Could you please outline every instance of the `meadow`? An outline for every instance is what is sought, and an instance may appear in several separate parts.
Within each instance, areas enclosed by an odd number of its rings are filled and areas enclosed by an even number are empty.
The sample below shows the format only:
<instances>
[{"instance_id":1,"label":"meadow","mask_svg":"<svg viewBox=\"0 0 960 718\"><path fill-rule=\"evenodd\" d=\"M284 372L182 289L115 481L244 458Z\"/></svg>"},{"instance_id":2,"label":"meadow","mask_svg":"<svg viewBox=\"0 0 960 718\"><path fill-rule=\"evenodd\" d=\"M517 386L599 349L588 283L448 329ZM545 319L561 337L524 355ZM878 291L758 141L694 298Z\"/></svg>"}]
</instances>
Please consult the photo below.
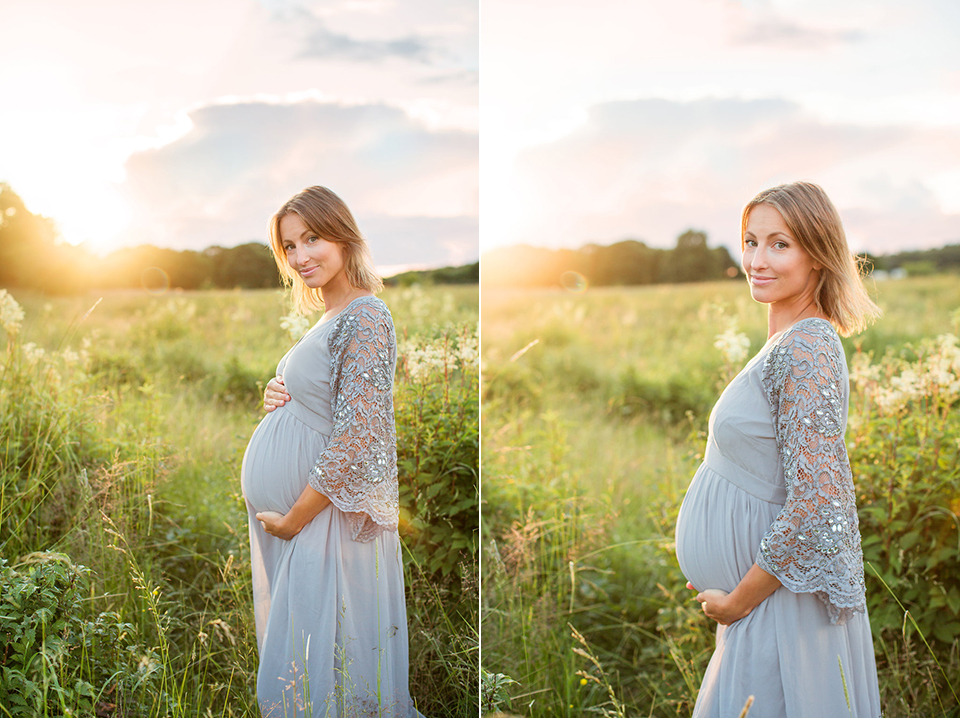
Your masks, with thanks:
<instances>
[{"instance_id":1,"label":"meadow","mask_svg":"<svg viewBox=\"0 0 960 718\"><path fill-rule=\"evenodd\" d=\"M0 716L259 716L254 695L257 653L253 621L246 511L239 487L240 460L249 437L261 416L262 385L274 374L278 359L312 322L291 315L288 297L275 290L167 292L120 292L53 298L27 292L0 293L0 632ZM401 490L401 519L409 613L411 693L425 715L475 716L478 697L477 475L478 457L478 287L412 287L384 291L397 327L399 360L395 393Z\"/></svg>"},{"instance_id":2,"label":"meadow","mask_svg":"<svg viewBox=\"0 0 960 718\"><path fill-rule=\"evenodd\" d=\"M766 315L740 281L568 291L507 289L483 291L482 490L482 709L526 716L689 716L713 645L715 625L702 615L679 570L672 545L675 520L684 492L702 458L708 413L723 387L766 341ZM851 402L847 440L857 491L867 575L868 603L880 675L882 704L886 718L960 716L960 411L960 348L960 277L940 276L880 283L872 287L885 316L860 336L843 340L851 370Z\"/></svg>"}]
</instances>

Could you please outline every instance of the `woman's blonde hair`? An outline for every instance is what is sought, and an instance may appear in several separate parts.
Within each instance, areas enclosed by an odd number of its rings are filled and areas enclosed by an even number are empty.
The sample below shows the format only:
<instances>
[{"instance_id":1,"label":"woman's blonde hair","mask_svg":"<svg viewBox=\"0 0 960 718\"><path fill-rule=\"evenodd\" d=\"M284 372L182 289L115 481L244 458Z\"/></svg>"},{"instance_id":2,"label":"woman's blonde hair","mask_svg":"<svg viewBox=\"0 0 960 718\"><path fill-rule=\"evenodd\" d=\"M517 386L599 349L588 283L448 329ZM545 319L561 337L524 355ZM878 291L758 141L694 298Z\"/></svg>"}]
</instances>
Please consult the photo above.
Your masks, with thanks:
<instances>
[{"instance_id":1,"label":"woman's blonde hair","mask_svg":"<svg viewBox=\"0 0 960 718\"><path fill-rule=\"evenodd\" d=\"M818 308L834 325L842 336L848 336L863 330L867 324L881 314L881 310L869 297L862 281L863 262L850 252L840 217L835 207L821 187L810 182L793 182L762 191L747 203L742 212L741 223L741 248L744 248L744 238L750 213L756 205L765 204L776 209L795 238L816 263L821 265L820 277L814 296Z\"/></svg>"},{"instance_id":2,"label":"woman's blonde hair","mask_svg":"<svg viewBox=\"0 0 960 718\"><path fill-rule=\"evenodd\" d=\"M352 214L344 202L333 191L321 186L313 186L305 189L287 201L272 217L269 224L271 248L279 271L285 285L291 286L296 310L302 314L322 309L323 301L319 290L308 287L288 263L280 234L280 221L286 214L296 214L311 231L321 238L339 244L343 254L345 273L351 286L377 293L383 289L383 281L374 268L368 245L360 233Z\"/></svg>"}]
</instances>

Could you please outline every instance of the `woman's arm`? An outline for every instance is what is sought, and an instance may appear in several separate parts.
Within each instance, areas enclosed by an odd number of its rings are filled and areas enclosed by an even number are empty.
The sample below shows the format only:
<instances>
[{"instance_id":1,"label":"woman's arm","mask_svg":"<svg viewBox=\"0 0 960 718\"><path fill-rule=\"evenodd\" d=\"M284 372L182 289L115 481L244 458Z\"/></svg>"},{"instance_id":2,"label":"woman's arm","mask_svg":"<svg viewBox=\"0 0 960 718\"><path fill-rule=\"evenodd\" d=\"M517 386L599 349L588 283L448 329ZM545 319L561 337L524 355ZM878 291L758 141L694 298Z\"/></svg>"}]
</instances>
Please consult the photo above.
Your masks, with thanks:
<instances>
[{"instance_id":1,"label":"woman's arm","mask_svg":"<svg viewBox=\"0 0 960 718\"><path fill-rule=\"evenodd\" d=\"M308 477L311 487L328 497L339 510L349 514L351 540L370 541L382 530L395 531L398 520L398 496L395 429L392 393L396 353L395 335L389 311L379 300L372 298L347 309L337 320L338 324L330 338L331 366L330 384L334 396L333 403L334 424L329 442L319 455Z\"/></svg>"},{"instance_id":2,"label":"woman's arm","mask_svg":"<svg viewBox=\"0 0 960 718\"><path fill-rule=\"evenodd\" d=\"M855 613L865 611L863 561L852 475L844 441L845 409L848 393L843 349L837 334L824 321L796 325L784 337L779 346L773 348L765 359L763 382L775 420L774 428L787 494L785 504L761 540L755 560L758 566L775 577L791 592L816 594L825 604L831 623L842 623Z\"/></svg>"},{"instance_id":3,"label":"woman's arm","mask_svg":"<svg viewBox=\"0 0 960 718\"><path fill-rule=\"evenodd\" d=\"M723 625L728 625L745 617L764 600L777 590L782 585L778 578L763 570L755 562L731 593L716 589L709 589L699 592L695 599L699 602L705 615ZM686 587L696 590L689 582Z\"/></svg>"},{"instance_id":4,"label":"woman's arm","mask_svg":"<svg viewBox=\"0 0 960 718\"><path fill-rule=\"evenodd\" d=\"M286 514L270 511L260 512L255 515L267 533L285 540L289 540L299 533L313 518L332 503L328 498L308 485L303 491L291 509Z\"/></svg>"}]
</instances>

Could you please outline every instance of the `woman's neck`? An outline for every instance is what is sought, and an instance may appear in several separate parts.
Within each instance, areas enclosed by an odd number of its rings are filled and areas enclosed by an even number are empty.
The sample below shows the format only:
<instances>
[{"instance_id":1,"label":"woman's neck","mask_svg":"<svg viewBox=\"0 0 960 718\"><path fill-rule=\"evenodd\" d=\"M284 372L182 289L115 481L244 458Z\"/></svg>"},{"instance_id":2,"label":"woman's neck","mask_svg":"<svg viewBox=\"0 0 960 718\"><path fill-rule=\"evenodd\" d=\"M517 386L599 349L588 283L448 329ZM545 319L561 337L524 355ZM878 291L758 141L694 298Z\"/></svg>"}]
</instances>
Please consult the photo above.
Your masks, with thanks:
<instances>
[{"instance_id":1,"label":"woman's neck","mask_svg":"<svg viewBox=\"0 0 960 718\"><path fill-rule=\"evenodd\" d=\"M332 315L338 313L347 306L354 300L362 296L372 296L371 292L365 289L354 287L346 281L341 282L337 282L335 286L325 286L320 289L321 298L324 304L324 315Z\"/></svg>"},{"instance_id":2,"label":"woman's neck","mask_svg":"<svg viewBox=\"0 0 960 718\"><path fill-rule=\"evenodd\" d=\"M773 304L768 305L768 338L785 331L798 322L804 319L815 317L823 319L828 319L818 307L815 301L811 298L807 303L784 307Z\"/></svg>"}]
</instances>

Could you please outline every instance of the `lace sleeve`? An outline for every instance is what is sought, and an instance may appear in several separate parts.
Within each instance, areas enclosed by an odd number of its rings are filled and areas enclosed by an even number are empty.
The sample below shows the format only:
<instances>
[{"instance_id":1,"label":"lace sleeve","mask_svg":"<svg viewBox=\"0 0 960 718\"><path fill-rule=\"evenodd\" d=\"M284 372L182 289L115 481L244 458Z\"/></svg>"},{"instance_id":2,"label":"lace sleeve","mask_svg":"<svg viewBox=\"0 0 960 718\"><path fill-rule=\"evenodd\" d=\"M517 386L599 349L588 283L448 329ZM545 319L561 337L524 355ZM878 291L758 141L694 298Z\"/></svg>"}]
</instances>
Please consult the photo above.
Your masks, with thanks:
<instances>
[{"instance_id":1,"label":"lace sleeve","mask_svg":"<svg viewBox=\"0 0 960 718\"><path fill-rule=\"evenodd\" d=\"M328 446L323 450L310 473L309 482L312 487L327 496L336 507L350 515L352 540L370 541L383 530L396 530L398 518L398 496L395 429L392 391L396 360L396 344L394 330L389 311L379 299L371 297L354 302L338 316L330 337L332 406L334 426Z\"/></svg>"},{"instance_id":2,"label":"lace sleeve","mask_svg":"<svg viewBox=\"0 0 960 718\"><path fill-rule=\"evenodd\" d=\"M792 328L768 354L763 367L763 383L774 417L776 440L783 468L787 495L785 505L761 541L756 564L779 579L786 588L797 593L814 593L825 603L832 624L840 624L865 607L862 551L851 471L844 441L846 404L848 391L843 351L836 333L826 321L807 321Z\"/></svg>"}]
</instances>

